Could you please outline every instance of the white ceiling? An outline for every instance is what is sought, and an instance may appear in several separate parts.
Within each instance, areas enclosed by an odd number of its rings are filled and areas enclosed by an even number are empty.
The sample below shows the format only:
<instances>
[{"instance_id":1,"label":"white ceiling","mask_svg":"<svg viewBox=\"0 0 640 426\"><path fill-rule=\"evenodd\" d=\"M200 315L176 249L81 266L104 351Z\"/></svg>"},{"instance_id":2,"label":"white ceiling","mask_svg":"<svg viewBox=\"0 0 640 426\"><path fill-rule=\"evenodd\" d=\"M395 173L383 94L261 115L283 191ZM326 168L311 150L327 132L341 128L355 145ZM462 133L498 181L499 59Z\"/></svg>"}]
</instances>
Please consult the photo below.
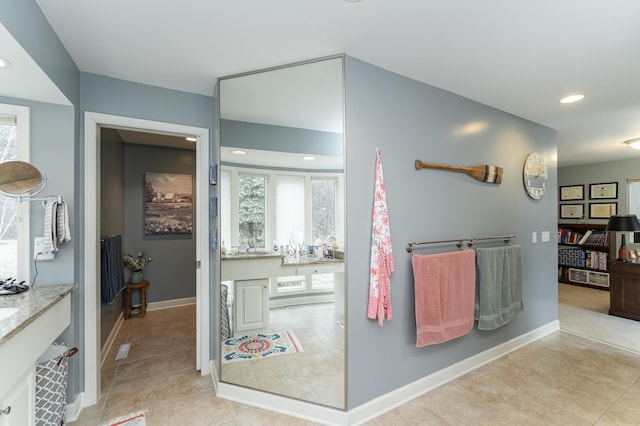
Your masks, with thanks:
<instances>
[{"instance_id":1,"label":"white ceiling","mask_svg":"<svg viewBox=\"0 0 640 426\"><path fill-rule=\"evenodd\" d=\"M640 57L637 53L640 40L640 2L633 0L545 0L518 2L511 0L464 1L409 0L348 2L343 0L242 0L184 0L179 2L162 0L36 0L81 71L211 96L217 77L340 53L345 53L386 69L444 89L558 130L558 160L559 166L620 159L640 155L622 144L623 140L640 135ZM585 101L570 105L559 105L558 98L577 91L586 92Z\"/></svg>"}]
</instances>

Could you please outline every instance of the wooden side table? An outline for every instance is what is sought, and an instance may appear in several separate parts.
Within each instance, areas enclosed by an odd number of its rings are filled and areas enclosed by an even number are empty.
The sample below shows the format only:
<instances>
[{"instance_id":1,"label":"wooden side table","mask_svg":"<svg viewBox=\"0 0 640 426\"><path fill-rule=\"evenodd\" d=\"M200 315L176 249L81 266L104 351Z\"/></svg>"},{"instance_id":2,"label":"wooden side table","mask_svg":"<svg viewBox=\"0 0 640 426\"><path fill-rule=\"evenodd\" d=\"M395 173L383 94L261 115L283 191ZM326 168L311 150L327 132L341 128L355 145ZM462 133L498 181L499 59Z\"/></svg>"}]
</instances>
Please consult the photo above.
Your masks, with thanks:
<instances>
[{"instance_id":1,"label":"wooden side table","mask_svg":"<svg viewBox=\"0 0 640 426\"><path fill-rule=\"evenodd\" d=\"M147 307L146 294L147 289L150 284L148 280L144 280L138 283L125 283L126 299L126 303L124 315L125 320L131 318L131 313L133 309L138 309L139 311L138 315L141 317L145 316ZM132 303L132 296L133 290L137 290L135 289L140 290L141 294L141 305L133 307Z\"/></svg>"}]
</instances>

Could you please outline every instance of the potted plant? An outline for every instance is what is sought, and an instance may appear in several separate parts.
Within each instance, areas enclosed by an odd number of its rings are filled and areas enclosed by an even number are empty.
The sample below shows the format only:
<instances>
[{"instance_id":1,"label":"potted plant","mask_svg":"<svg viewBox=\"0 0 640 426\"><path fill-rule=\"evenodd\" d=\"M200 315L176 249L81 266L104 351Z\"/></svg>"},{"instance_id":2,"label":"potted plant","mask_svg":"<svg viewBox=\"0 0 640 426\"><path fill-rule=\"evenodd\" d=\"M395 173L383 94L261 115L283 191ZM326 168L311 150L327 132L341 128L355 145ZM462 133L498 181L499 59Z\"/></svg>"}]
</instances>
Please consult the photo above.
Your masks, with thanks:
<instances>
[{"instance_id":1,"label":"potted plant","mask_svg":"<svg viewBox=\"0 0 640 426\"><path fill-rule=\"evenodd\" d=\"M123 257L123 262L125 266L129 269L131 273L129 282L134 283L138 283L142 281L143 277L143 272L148 263L152 261L151 257L142 252L138 252L135 256L129 253Z\"/></svg>"}]
</instances>

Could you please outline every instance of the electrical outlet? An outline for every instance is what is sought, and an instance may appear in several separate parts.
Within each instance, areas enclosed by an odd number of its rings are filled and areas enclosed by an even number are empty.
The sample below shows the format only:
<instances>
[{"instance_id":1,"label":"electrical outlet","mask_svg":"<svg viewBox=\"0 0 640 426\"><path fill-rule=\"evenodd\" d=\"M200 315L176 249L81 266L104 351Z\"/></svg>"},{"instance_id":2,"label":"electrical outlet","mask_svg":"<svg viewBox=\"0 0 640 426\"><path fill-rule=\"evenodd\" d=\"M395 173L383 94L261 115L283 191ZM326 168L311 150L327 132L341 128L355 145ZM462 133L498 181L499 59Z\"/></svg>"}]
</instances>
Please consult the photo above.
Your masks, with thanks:
<instances>
[{"instance_id":1,"label":"electrical outlet","mask_svg":"<svg viewBox=\"0 0 640 426\"><path fill-rule=\"evenodd\" d=\"M34 260L53 260L55 257L55 252L48 250L45 245L45 241L44 237L35 237L34 240Z\"/></svg>"}]
</instances>

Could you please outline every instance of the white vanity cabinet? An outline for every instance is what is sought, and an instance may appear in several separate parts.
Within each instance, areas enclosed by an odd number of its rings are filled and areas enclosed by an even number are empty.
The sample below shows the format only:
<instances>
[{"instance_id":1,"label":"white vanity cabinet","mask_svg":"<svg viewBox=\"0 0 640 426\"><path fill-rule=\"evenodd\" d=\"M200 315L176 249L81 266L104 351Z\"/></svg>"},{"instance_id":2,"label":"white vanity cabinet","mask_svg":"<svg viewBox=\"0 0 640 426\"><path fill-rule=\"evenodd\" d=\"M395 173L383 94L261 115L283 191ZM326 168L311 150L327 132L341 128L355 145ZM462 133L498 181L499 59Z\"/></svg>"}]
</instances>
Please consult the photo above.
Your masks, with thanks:
<instances>
[{"instance_id":1,"label":"white vanity cabinet","mask_svg":"<svg viewBox=\"0 0 640 426\"><path fill-rule=\"evenodd\" d=\"M35 424L35 364L10 388L8 392L0 397L0 426L30 426Z\"/></svg>"},{"instance_id":2,"label":"white vanity cabinet","mask_svg":"<svg viewBox=\"0 0 640 426\"><path fill-rule=\"evenodd\" d=\"M239 280L234 282L236 303L234 327L234 331L243 331L266 328L269 326L269 309L268 305L269 295L269 278L261 278L263 279Z\"/></svg>"},{"instance_id":3,"label":"white vanity cabinet","mask_svg":"<svg viewBox=\"0 0 640 426\"><path fill-rule=\"evenodd\" d=\"M71 319L71 292L78 286L72 284L66 285L37 287L19 295L5 296L0 300L0 308L14 307L16 311L13 315L0 320L0 364L3 368L0 377L0 426L32 425L36 424L36 366L38 359L46 350L64 331L69 326Z\"/></svg>"}]
</instances>

